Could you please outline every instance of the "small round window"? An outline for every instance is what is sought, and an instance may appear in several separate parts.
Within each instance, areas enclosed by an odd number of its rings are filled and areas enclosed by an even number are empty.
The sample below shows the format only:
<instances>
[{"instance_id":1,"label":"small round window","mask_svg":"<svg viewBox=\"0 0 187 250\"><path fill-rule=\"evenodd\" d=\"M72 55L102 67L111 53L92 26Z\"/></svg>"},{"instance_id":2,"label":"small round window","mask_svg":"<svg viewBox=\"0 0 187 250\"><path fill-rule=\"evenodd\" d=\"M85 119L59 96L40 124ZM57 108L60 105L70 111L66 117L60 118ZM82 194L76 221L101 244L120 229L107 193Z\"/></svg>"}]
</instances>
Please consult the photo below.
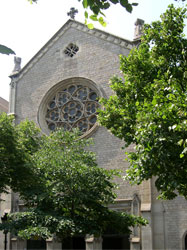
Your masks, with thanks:
<instances>
[{"instance_id":1,"label":"small round window","mask_svg":"<svg viewBox=\"0 0 187 250\"><path fill-rule=\"evenodd\" d=\"M45 107L42 112L44 126L47 127L48 131L54 131L59 128L63 128L65 130L72 130L73 128L77 128L84 134L90 131L95 127L97 119L97 112L96 112L99 107L98 99L100 95L99 92L94 83L89 80L81 78L74 78L62 82L54 92L54 90L48 91L51 92L46 98ZM39 122L41 126L41 122L39 121Z\"/></svg>"}]
</instances>

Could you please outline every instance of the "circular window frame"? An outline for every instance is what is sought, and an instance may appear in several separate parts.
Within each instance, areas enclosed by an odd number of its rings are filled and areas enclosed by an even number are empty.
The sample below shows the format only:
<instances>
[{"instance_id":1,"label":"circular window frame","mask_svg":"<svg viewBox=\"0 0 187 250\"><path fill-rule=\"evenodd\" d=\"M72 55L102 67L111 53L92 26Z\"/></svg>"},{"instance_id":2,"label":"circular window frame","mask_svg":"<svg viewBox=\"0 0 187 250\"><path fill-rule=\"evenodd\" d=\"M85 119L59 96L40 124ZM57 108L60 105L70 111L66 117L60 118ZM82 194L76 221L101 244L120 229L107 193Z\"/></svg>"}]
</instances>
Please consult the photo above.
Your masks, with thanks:
<instances>
[{"instance_id":1,"label":"circular window frame","mask_svg":"<svg viewBox=\"0 0 187 250\"><path fill-rule=\"evenodd\" d=\"M91 80L86 78L80 77L72 77L74 78L70 78L63 80L55 85L51 88L48 91L43 98L39 106L38 113L37 117L38 123L43 133L48 134L46 135L50 134L51 130L49 129L45 118L47 113L48 103L53 99L56 94L57 93L67 86L71 84L74 85L82 85L88 87L89 87L95 91L98 94L99 98L104 96L98 86ZM80 138L82 138L90 136L95 132L98 127L98 122L96 121L92 128L81 135Z\"/></svg>"}]
</instances>

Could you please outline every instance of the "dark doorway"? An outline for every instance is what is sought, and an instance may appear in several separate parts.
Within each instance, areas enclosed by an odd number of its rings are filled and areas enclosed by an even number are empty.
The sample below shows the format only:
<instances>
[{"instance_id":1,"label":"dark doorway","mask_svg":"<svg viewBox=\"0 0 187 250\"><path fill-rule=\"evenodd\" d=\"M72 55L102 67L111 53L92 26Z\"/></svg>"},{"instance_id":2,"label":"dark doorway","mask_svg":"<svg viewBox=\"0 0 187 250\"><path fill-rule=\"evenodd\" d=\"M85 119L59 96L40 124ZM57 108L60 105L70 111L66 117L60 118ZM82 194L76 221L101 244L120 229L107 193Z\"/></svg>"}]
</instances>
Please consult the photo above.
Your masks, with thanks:
<instances>
[{"instance_id":1,"label":"dark doorway","mask_svg":"<svg viewBox=\"0 0 187 250\"><path fill-rule=\"evenodd\" d=\"M116 250L116 249L120 250L124 249L122 250L129 250L130 248L130 246L129 235L122 235L113 234L109 235L105 235L101 236L103 237L102 249L112 250Z\"/></svg>"},{"instance_id":2,"label":"dark doorway","mask_svg":"<svg viewBox=\"0 0 187 250\"><path fill-rule=\"evenodd\" d=\"M187 235L186 233L185 240L185 250L187 250Z\"/></svg>"},{"instance_id":3,"label":"dark doorway","mask_svg":"<svg viewBox=\"0 0 187 250\"><path fill-rule=\"evenodd\" d=\"M86 249L85 244L85 237L83 236L76 236L78 237L67 238L62 241L62 248L63 250L68 249L84 250Z\"/></svg>"},{"instance_id":4,"label":"dark doorway","mask_svg":"<svg viewBox=\"0 0 187 250\"><path fill-rule=\"evenodd\" d=\"M32 240L27 240L27 250L46 250L46 241L42 239L36 240L30 239Z\"/></svg>"}]
</instances>

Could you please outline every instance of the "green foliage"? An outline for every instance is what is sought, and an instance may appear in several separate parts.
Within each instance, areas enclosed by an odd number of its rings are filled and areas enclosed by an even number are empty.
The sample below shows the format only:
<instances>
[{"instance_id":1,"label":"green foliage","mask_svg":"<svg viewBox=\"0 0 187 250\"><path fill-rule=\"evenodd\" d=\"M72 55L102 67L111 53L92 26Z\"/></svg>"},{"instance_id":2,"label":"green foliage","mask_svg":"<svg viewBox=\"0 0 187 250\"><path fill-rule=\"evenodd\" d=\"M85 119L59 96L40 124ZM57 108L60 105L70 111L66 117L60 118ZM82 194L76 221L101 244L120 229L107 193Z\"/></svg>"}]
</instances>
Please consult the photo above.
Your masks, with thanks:
<instances>
[{"instance_id":1,"label":"green foliage","mask_svg":"<svg viewBox=\"0 0 187 250\"><path fill-rule=\"evenodd\" d=\"M126 11L131 13L133 9L133 6L137 6L139 4L137 3L132 3L132 4L127 0L96 0L98 1L90 0L82 0L83 8L88 9L90 10L92 14L89 17L87 10L85 13L85 23L87 24L88 19L90 19L93 21L99 21L99 22L102 26L106 27L106 22L103 17L106 15L102 12L104 11L110 8L111 8L112 4L120 4ZM92 29L93 27L93 23L92 26L89 24L87 26Z\"/></svg>"},{"instance_id":2,"label":"green foliage","mask_svg":"<svg viewBox=\"0 0 187 250\"><path fill-rule=\"evenodd\" d=\"M15 52L11 49L5 46L0 44L0 53L3 54L9 55L10 54L15 54Z\"/></svg>"},{"instance_id":3,"label":"green foliage","mask_svg":"<svg viewBox=\"0 0 187 250\"><path fill-rule=\"evenodd\" d=\"M142 218L122 213L115 212L108 209L108 204L113 203L116 196L113 189L117 187L112 181L114 176L119 174L113 170L108 170L98 167L93 153L88 150L90 143L88 140L80 139L78 131L74 133L64 132L59 130L49 136L42 136L40 143L40 149L35 152L32 156L33 164L35 167L34 174L38 180L37 189L35 182L29 189L27 188L21 191L21 197L25 202L27 208L26 212L11 214L7 223L0 225L1 230L5 229L22 237L28 239L35 236L47 238L55 233L59 238L64 238L70 236L81 234L85 235L90 234L98 235L109 226L121 232L130 232L129 227L136 225L145 225L146 221ZM116 221L121 222L120 227Z\"/></svg>"},{"instance_id":4,"label":"green foliage","mask_svg":"<svg viewBox=\"0 0 187 250\"><path fill-rule=\"evenodd\" d=\"M127 146L131 144L135 144L135 152L129 153L128 155L130 163L126 178L132 183L140 184L144 180L148 180L153 176L157 176L156 183L156 187L161 193L160 197L170 199L174 198L178 193L187 199L187 93L187 41L183 35L184 21L186 17L186 9L175 9L172 4L168 9L161 17L161 21L154 22L150 25L145 25L141 46L131 51L128 57L120 56L121 68L125 81L119 78L114 77L111 82L111 87L116 94L107 100L103 98L102 102L105 109L100 111L100 123L105 126L115 135L120 138L125 140Z\"/></svg>"},{"instance_id":5,"label":"green foliage","mask_svg":"<svg viewBox=\"0 0 187 250\"><path fill-rule=\"evenodd\" d=\"M0 113L0 161L1 165L0 178L0 193L7 192L7 188L9 187L15 191L20 191L25 188L29 188L30 185L36 181L32 176L33 176L32 160L31 156L38 148L40 139L39 136L39 130L36 128L34 123L27 121L20 123L20 125L15 126L13 120L14 120L13 116L8 116L4 113Z\"/></svg>"},{"instance_id":6,"label":"green foliage","mask_svg":"<svg viewBox=\"0 0 187 250\"><path fill-rule=\"evenodd\" d=\"M129 1L127 0L78 0L80 3L81 1L84 9L89 9L92 13L89 17L88 12L89 11L85 11L84 15L85 17L85 23L89 29L93 29L94 27L95 26L91 23L88 23L88 19L92 20L93 21L97 21L104 27L106 27L107 24L103 17L104 16L105 18L105 14L102 12L104 11L110 8L111 8L112 4L117 4L119 3L127 12L131 13L133 9L133 6L138 6L138 3L129 3ZM7 55L11 54L15 54L15 52L11 49L3 45L0 45L0 54L7 54ZM38 2L38 0L26 0L32 4ZM180 1L184 1L186 0L182 0ZM179 0L174 0L177 1Z\"/></svg>"},{"instance_id":7,"label":"green foliage","mask_svg":"<svg viewBox=\"0 0 187 250\"><path fill-rule=\"evenodd\" d=\"M94 27L95 26L91 23L87 24L87 26L89 29L93 29Z\"/></svg>"},{"instance_id":8,"label":"green foliage","mask_svg":"<svg viewBox=\"0 0 187 250\"><path fill-rule=\"evenodd\" d=\"M29 1L31 4L36 3L37 3L38 0L26 0Z\"/></svg>"},{"instance_id":9,"label":"green foliage","mask_svg":"<svg viewBox=\"0 0 187 250\"><path fill-rule=\"evenodd\" d=\"M139 4L137 3L130 3L129 0L79 0L77 1L82 2L83 8L91 11L91 15L89 17L88 12L89 11L85 11L84 16L85 14L85 25L86 23L89 29L93 29L94 27L95 26L91 23L87 24L89 19L93 21L99 21L100 24L104 27L106 27L106 22L103 18L103 15L105 18L105 14L102 12L104 11L110 8L111 8L112 4L120 4L127 12L131 13L133 9L133 6L137 6ZM27 0L31 3L37 3L37 0Z\"/></svg>"}]
</instances>

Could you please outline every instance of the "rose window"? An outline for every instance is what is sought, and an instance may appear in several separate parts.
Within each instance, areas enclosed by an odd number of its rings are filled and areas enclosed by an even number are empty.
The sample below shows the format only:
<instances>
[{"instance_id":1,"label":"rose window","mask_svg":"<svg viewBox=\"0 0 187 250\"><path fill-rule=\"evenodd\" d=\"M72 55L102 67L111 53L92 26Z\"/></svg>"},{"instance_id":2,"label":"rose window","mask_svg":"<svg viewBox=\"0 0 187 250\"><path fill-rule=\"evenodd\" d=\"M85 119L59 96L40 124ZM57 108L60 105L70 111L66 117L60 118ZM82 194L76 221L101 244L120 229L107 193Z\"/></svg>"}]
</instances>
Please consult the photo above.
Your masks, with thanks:
<instances>
[{"instance_id":1,"label":"rose window","mask_svg":"<svg viewBox=\"0 0 187 250\"><path fill-rule=\"evenodd\" d=\"M96 91L88 86L72 84L70 84L58 91L54 97L48 102L47 108L47 112L45 118L47 125L49 130L53 131L58 128L63 128L66 130L72 130L73 128L77 128L83 133L87 132L93 127L97 120L97 110L99 106L98 99L98 95Z\"/></svg>"},{"instance_id":2,"label":"rose window","mask_svg":"<svg viewBox=\"0 0 187 250\"><path fill-rule=\"evenodd\" d=\"M71 43L71 44L68 45L64 51L64 52L67 56L72 57L75 55L77 55L75 54L79 51L79 47L76 45Z\"/></svg>"}]
</instances>

